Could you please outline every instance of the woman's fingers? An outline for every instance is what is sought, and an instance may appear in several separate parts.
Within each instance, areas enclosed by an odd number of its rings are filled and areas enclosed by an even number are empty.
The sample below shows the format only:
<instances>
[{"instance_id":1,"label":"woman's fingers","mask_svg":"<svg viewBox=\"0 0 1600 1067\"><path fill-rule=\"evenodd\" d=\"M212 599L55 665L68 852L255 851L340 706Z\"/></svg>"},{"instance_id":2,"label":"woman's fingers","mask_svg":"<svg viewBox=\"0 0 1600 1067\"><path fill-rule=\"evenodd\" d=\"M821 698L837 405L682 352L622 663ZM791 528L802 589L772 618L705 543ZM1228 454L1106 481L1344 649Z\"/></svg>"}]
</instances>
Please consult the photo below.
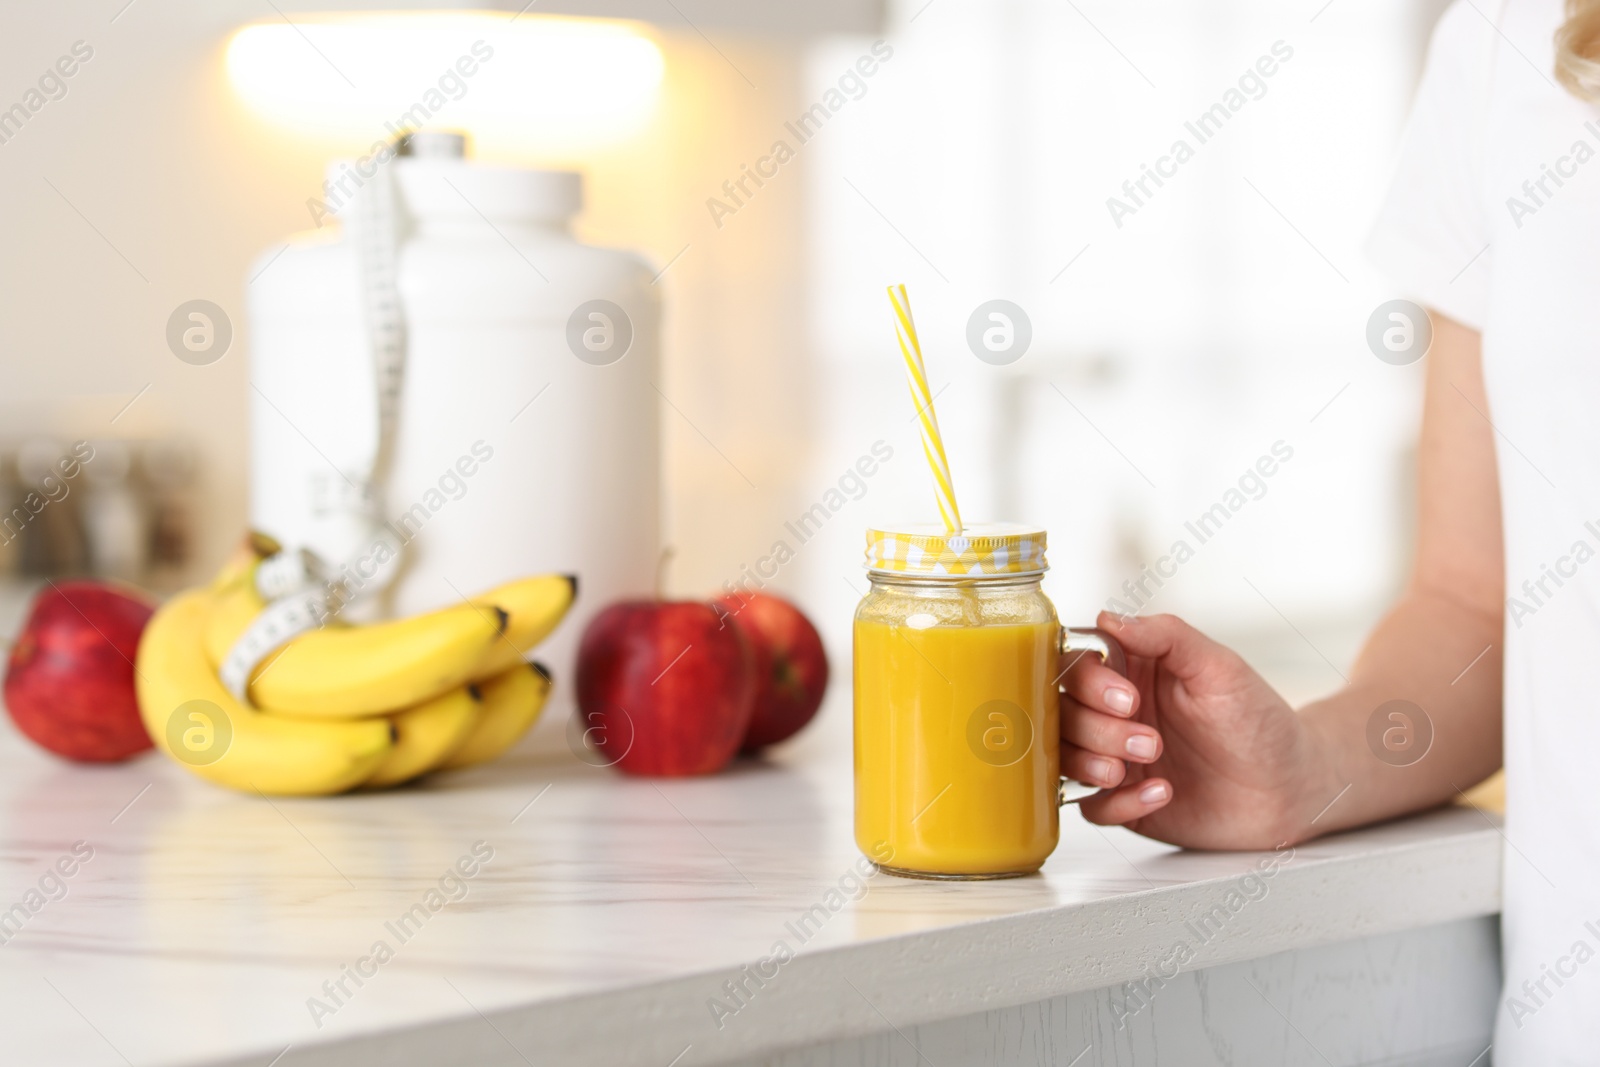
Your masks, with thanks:
<instances>
[{"instance_id":1,"label":"woman's fingers","mask_svg":"<svg viewBox=\"0 0 1600 1067\"><path fill-rule=\"evenodd\" d=\"M1174 615L1129 616L1103 611L1098 621L1100 625L1114 635L1129 654L1161 660L1161 666L1177 678L1186 681L1198 679L1207 672L1236 658L1226 647L1218 644Z\"/></svg>"},{"instance_id":2,"label":"woman's fingers","mask_svg":"<svg viewBox=\"0 0 1600 1067\"><path fill-rule=\"evenodd\" d=\"M1153 762L1159 757L1162 747L1160 735L1151 726L1106 715L1068 697L1062 700L1061 715L1061 739L1095 754L1143 764Z\"/></svg>"},{"instance_id":3,"label":"woman's fingers","mask_svg":"<svg viewBox=\"0 0 1600 1067\"><path fill-rule=\"evenodd\" d=\"M1132 681L1112 670L1090 652L1073 653L1062 681L1064 689L1070 696L1089 708L1124 718L1131 718L1139 708L1139 693Z\"/></svg>"},{"instance_id":4,"label":"woman's fingers","mask_svg":"<svg viewBox=\"0 0 1600 1067\"><path fill-rule=\"evenodd\" d=\"M1113 788L1120 785L1126 777L1126 765L1123 760L1095 753L1071 744L1062 744L1061 749L1061 774L1080 782L1104 788Z\"/></svg>"},{"instance_id":5,"label":"woman's fingers","mask_svg":"<svg viewBox=\"0 0 1600 1067\"><path fill-rule=\"evenodd\" d=\"M1085 799L1079 805L1085 820L1100 825L1118 825L1144 817L1165 806L1172 798L1172 785L1163 778L1148 778Z\"/></svg>"}]
</instances>

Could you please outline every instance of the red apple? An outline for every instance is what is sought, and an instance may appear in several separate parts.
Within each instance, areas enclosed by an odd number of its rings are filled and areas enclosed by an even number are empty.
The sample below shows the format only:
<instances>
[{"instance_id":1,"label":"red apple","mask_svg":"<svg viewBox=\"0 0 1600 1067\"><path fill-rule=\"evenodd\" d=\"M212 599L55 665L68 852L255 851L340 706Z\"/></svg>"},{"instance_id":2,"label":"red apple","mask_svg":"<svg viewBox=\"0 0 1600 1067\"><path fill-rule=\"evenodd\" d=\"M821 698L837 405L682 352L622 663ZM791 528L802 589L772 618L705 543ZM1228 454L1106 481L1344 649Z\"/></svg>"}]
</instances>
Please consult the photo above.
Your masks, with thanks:
<instances>
[{"instance_id":1,"label":"red apple","mask_svg":"<svg viewBox=\"0 0 1600 1067\"><path fill-rule=\"evenodd\" d=\"M754 713L742 745L742 750L750 753L793 736L813 718L820 706L828 683L829 667L820 635L805 615L794 604L773 595L759 594L727 594L713 603L725 621L745 634L755 654L757 685Z\"/></svg>"},{"instance_id":2,"label":"red apple","mask_svg":"<svg viewBox=\"0 0 1600 1067\"><path fill-rule=\"evenodd\" d=\"M606 761L631 774L650 776L685 776L714 773L724 767L738 751L752 713L755 686L753 654L744 636L736 629L722 626L717 612L705 602L632 601L611 605L592 620L580 641L577 670L577 699L590 739Z\"/></svg>"},{"instance_id":3,"label":"red apple","mask_svg":"<svg viewBox=\"0 0 1600 1067\"><path fill-rule=\"evenodd\" d=\"M40 592L11 651L4 683L4 702L18 729L37 744L59 755L79 761L106 762L122 760L153 745L139 716L134 679L134 660L142 631L153 613L153 606L131 589L91 580L52 584Z\"/></svg>"}]
</instances>

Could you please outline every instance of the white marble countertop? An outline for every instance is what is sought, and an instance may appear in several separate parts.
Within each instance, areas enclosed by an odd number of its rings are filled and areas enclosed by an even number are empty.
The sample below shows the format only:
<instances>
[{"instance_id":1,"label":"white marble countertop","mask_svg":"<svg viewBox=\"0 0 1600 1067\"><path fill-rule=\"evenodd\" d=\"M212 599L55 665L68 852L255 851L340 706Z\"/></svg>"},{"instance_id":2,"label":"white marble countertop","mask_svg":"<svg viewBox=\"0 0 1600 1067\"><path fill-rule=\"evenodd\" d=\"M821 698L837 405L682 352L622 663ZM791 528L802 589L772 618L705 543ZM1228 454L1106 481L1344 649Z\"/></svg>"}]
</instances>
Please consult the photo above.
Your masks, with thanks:
<instances>
[{"instance_id":1,"label":"white marble countertop","mask_svg":"<svg viewBox=\"0 0 1600 1067\"><path fill-rule=\"evenodd\" d=\"M820 726L778 759L707 779L649 782L562 758L525 756L391 793L273 802L212 788L153 754L114 768L71 767L31 748L5 724L0 737L0 910L23 904L21 926L0 948L0 1057L9 1063L69 1065L382 1065L595 1063L689 1067L1009 1005L1133 979L1187 942L1191 968L1497 911L1501 836L1488 816L1460 807L1303 846L1249 899L1227 894L1262 856L1186 853L1066 816L1061 846L1039 876L1006 882L943 884L878 877L801 941L792 925L840 884L859 858L851 839L847 694L839 692ZM740 968L770 954L781 938L797 953L718 1028L709 1001ZM428 893L475 844L493 853L447 902ZM81 840L94 854L58 884L46 873ZM1225 912L1212 936L1192 924L1220 904ZM417 903L424 918L402 930L396 920ZM380 964L370 955L381 940L393 956ZM358 987L343 967L368 971ZM347 997L324 992L343 977Z\"/></svg>"}]
</instances>

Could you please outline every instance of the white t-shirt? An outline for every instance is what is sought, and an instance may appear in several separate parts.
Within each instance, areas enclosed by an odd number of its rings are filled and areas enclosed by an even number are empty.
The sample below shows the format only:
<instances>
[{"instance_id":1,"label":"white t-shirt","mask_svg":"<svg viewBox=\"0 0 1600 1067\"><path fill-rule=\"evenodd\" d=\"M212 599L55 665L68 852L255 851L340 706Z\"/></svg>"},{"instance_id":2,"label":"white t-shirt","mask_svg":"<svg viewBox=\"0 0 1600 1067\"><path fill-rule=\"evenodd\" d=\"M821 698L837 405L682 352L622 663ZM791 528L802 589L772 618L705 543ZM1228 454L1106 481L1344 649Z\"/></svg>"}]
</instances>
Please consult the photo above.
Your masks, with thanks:
<instances>
[{"instance_id":1,"label":"white t-shirt","mask_svg":"<svg viewBox=\"0 0 1600 1067\"><path fill-rule=\"evenodd\" d=\"M1502 922L1504 987L1498 1010L1493 1058L1496 1067L1537 1067L1600 1062L1600 669L1600 110L1571 96L1553 79L1554 33L1565 17L1562 0L1457 0L1437 26L1392 189L1368 250L1412 298L1480 331L1502 500L1508 598L1504 648L1504 729L1508 800Z\"/></svg>"}]
</instances>

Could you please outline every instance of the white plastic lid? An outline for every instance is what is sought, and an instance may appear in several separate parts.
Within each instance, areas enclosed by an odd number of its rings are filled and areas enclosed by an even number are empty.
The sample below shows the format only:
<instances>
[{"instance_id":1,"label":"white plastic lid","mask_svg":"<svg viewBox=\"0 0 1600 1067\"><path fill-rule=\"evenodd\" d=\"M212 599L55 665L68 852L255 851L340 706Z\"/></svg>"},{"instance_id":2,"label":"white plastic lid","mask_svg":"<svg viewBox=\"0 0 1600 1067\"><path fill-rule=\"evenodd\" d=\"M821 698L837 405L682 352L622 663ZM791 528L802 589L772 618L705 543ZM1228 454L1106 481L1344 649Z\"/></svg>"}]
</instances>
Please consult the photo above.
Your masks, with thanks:
<instances>
[{"instance_id":1,"label":"white plastic lid","mask_svg":"<svg viewBox=\"0 0 1600 1067\"><path fill-rule=\"evenodd\" d=\"M582 179L579 173L479 165L454 158L398 158L391 163L408 213L423 219L476 219L482 216L495 221L534 223L563 223L582 208Z\"/></svg>"}]
</instances>

